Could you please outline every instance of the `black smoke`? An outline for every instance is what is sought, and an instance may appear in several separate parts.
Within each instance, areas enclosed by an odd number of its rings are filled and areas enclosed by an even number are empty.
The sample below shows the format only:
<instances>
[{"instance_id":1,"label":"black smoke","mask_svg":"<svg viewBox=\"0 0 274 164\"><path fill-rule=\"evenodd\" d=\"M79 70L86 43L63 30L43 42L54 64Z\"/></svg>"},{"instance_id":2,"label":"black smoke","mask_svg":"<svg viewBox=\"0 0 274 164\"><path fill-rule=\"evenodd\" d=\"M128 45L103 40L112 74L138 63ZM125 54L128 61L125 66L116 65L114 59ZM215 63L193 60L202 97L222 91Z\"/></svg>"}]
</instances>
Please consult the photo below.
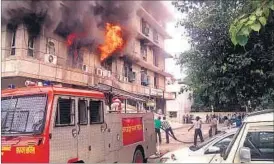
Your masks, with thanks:
<instances>
[{"instance_id":1,"label":"black smoke","mask_svg":"<svg viewBox=\"0 0 274 164\"><path fill-rule=\"evenodd\" d=\"M124 35L127 38L131 37L134 33L132 19L136 14L136 12L141 2L139 1L65 1L53 1L55 0L47 1L34 0L30 1L21 1L2 1L2 24L20 24L24 23L27 27L34 35L38 35L41 30L41 26L45 28L47 32L52 32L64 37L71 33L85 33L86 35L81 41L82 44L86 44L90 42L94 42L101 43L103 40L103 35L104 27L107 22L118 24L123 27Z\"/></svg>"}]
</instances>

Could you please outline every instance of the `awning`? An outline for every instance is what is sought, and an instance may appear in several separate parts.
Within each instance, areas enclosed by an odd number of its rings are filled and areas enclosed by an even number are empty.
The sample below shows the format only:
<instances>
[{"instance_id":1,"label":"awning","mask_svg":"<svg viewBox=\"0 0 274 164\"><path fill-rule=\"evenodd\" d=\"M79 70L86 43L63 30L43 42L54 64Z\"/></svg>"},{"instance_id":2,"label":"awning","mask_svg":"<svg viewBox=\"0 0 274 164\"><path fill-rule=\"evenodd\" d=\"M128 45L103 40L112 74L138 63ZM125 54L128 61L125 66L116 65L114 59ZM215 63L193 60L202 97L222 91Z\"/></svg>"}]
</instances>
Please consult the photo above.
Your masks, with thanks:
<instances>
[{"instance_id":1,"label":"awning","mask_svg":"<svg viewBox=\"0 0 274 164\"><path fill-rule=\"evenodd\" d=\"M99 83L94 86L90 86L91 89L106 93L111 94L115 96L119 96L124 97L130 99L146 102L148 99L149 98L141 95L140 95L128 92L124 90L116 88L106 84Z\"/></svg>"}]
</instances>

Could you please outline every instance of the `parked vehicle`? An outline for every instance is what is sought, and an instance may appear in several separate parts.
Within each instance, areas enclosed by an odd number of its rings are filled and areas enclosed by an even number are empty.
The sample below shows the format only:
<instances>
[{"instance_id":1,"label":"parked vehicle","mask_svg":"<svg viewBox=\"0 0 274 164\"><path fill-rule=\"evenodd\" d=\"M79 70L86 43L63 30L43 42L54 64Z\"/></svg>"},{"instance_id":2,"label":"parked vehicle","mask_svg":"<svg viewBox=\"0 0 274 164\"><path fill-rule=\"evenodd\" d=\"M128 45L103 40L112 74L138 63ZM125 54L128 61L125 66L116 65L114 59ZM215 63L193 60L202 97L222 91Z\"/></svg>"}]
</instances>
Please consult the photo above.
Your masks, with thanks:
<instances>
[{"instance_id":1,"label":"parked vehicle","mask_svg":"<svg viewBox=\"0 0 274 164\"><path fill-rule=\"evenodd\" d=\"M156 152L156 139L154 130L153 113L118 113L108 112L104 93L90 90L84 90L51 86L33 86L31 87L4 90L2 91L1 110L2 135L1 140L2 144L1 155L3 163L67 163L82 162L91 163L98 162L113 163L117 162L134 163L140 163L145 162L147 158Z\"/></svg>"},{"instance_id":2,"label":"parked vehicle","mask_svg":"<svg viewBox=\"0 0 274 164\"><path fill-rule=\"evenodd\" d=\"M221 150L221 154L217 154L212 161L212 163L274 163L274 127L274 110L269 110L261 111L250 114L245 118L241 127L237 132L226 150Z\"/></svg>"},{"instance_id":3,"label":"parked vehicle","mask_svg":"<svg viewBox=\"0 0 274 164\"><path fill-rule=\"evenodd\" d=\"M238 129L234 128L236 129L231 129L224 131L217 135L211 138L197 146L198 147L192 146L184 148L171 152L170 152L163 156L160 160L160 162L165 163L208 163L212 160L215 155L216 154L220 153L220 149L224 149L228 146L234 135Z\"/></svg>"}]
</instances>

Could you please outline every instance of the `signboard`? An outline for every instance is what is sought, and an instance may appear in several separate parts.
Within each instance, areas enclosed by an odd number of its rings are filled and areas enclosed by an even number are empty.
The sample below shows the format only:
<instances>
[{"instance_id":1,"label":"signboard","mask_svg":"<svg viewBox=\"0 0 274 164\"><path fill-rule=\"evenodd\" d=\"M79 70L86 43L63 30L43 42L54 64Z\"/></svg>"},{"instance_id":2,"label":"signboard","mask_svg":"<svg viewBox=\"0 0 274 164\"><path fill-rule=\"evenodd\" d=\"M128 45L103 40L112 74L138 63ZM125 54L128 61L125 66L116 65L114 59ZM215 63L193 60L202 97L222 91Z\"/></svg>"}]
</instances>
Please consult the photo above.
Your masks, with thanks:
<instances>
[{"instance_id":1,"label":"signboard","mask_svg":"<svg viewBox=\"0 0 274 164\"><path fill-rule=\"evenodd\" d=\"M136 117L132 118L122 118L122 125L123 141L123 146L133 144L137 142L143 141L143 128L142 117Z\"/></svg>"},{"instance_id":2,"label":"signboard","mask_svg":"<svg viewBox=\"0 0 274 164\"><path fill-rule=\"evenodd\" d=\"M163 91L160 89L155 89L151 88L150 91L150 95L154 96L163 97Z\"/></svg>"},{"instance_id":3,"label":"signboard","mask_svg":"<svg viewBox=\"0 0 274 164\"><path fill-rule=\"evenodd\" d=\"M175 97L175 93L171 92L164 92L164 99L171 100L175 100L176 96Z\"/></svg>"}]
</instances>

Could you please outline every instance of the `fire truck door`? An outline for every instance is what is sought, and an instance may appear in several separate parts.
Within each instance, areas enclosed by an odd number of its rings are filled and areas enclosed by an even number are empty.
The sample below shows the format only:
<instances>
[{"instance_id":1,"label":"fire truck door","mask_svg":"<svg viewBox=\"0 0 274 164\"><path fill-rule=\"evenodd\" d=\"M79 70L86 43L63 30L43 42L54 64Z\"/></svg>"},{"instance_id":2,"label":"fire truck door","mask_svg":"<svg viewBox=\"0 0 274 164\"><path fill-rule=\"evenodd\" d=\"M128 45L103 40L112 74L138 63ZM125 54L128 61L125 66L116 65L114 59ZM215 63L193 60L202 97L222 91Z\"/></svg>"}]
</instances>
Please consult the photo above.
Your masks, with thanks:
<instances>
[{"instance_id":1,"label":"fire truck door","mask_svg":"<svg viewBox=\"0 0 274 164\"><path fill-rule=\"evenodd\" d=\"M50 137L50 163L65 163L69 162L71 163L78 159L77 140L78 131L77 122L77 113L78 115L76 108L76 98L72 97L64 96L55 96L54 100L52 116L51 119L50 134L49 139Z\"/></svg>"},{"instance_id":2,"label":"fire truck door","mask_svg":"<svg viewBox=\"0 0 274 164\"><path fill-rule=\"evenodd\" d=\"M78 127L77 132L78 136L78 159L88 163L89 159L90 144L89 142L91 139L89 132L88 115L88 100L83 98L79 98L78 101L77 105L78 113L78 118L77 123Z\"/></svg>"},{"instance_id":3,"label":"fire truck door","mask_svg":"<svg viewBox=\"0 0 274 164\"><path fill-rule=\"evenodd\" d=\"M91 99L90 98L88 107L89 119L89 137L90 137L88 141L89 141L89 162L101 162L105 160L105 142L104 137L105 133L104 114L104 102L100 100Z\"/></svg>"}]
</instances>

